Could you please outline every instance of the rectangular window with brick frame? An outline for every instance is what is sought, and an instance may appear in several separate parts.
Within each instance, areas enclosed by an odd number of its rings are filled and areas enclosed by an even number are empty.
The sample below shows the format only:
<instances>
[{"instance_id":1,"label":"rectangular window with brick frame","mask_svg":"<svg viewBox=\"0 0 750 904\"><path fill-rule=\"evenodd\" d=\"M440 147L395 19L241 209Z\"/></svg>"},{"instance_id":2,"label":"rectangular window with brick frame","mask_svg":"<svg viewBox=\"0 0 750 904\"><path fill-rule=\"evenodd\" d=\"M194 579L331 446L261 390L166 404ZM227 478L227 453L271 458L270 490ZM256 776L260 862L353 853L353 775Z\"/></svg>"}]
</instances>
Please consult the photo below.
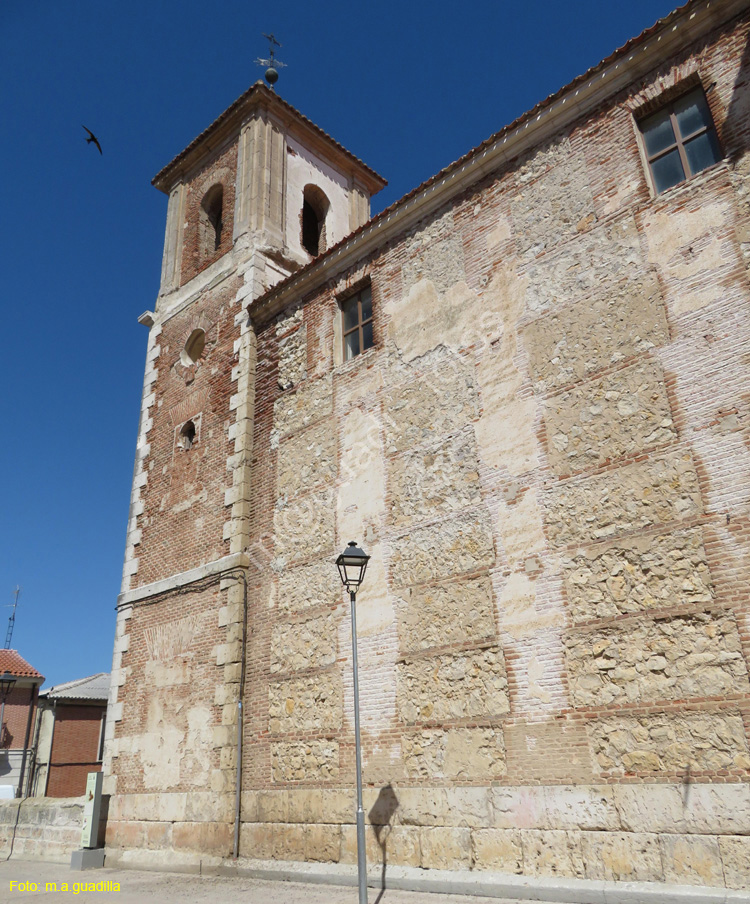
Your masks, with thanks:
<instances>
[{"instance_id":1,"label":"rectangular window with brick frame","mask_svg":"<svg viewBox=\"0 0 750 904\"><path fill-rule=\"evenodd\" d=\"M373 312L371 287L367 285L341 302L344 360L349 360L370 348L374 346L373 329Z\"/></svg>"},{"instance_id":2,"label":"rectangular window with brick frame","mask_svg":"<svg viewBox=\"0 0 750 904\"><path fill-rule=\"evenodd\" d=\"M655 192L659 194L711 166L721 159L721 153L710 110L703 91L700 87L684 94L639 121L638 125L643 139L645 153Z\"/></svg>"}]
</instances>

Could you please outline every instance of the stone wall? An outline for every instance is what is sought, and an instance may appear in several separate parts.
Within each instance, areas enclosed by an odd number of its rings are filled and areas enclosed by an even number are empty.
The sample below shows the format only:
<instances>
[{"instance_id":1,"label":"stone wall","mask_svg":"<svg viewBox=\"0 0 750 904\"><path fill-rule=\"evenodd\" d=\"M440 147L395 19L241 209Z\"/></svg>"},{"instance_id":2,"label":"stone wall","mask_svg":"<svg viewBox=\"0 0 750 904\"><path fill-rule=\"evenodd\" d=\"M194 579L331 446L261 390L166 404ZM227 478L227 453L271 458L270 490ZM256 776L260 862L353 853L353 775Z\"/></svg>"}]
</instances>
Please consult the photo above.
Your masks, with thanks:
<instances>
[{"instance_id":1,"label":"stone wall","mask_svg":"<svg viewBox=\"0 0 750 904\"><path fill-rule=\"evenodd\" d=\"M72 851L80 849L84 802L83 798L30 798L0 801L0 855L3 859L42 860L69 864Z\"/></svg>"}]
</instances>

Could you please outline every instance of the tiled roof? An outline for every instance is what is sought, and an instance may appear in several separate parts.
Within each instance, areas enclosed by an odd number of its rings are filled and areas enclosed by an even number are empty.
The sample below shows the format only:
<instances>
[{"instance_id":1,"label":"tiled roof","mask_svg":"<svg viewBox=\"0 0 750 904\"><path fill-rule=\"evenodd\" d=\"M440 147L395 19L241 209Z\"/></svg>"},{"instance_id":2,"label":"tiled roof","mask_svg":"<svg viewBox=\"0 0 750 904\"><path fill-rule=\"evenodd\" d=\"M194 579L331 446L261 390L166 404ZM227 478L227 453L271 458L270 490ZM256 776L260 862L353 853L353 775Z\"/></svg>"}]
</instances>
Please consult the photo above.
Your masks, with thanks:
<instances>
[{"instance_id":1,"label":"tiled roof","mask_svg":"<svg viewBox=\"0 0 750 904\"><path fill-rule=\"evenodd\" d=\"M10 649L2 649L0 652L0 675L9 672L14 676L18 678L38 678L43 680L44 676L34 668L14 650Z\"/></svg>"},{"instance_id":2,"label":"tiled roof","mask_svg":"<svg viewBox=\"0 0 750 904\"><path fill-rule=\"evenodd\" d=\"M256 94L260 97L264 96L270 102L278 105L285 111L301 121L308 127L335 147L358 167L367 172L372 179L382 187L388 183L374 170L349 151L322 129L274 92L267 87L262 80L258 80L222 113L179 154L156 174L151 183L161 188L159 184L168 172L189 155L191 151L204 141L208 135L216 130L236 113Z\"/></svg>"},{"instance_id":3,"label":"tiled roof","mask_svg":"<svg viewBox=\"0 0 750 904\"><path fill-rule=\"evenodd\" d=\"M617 61L626 56L660 30L672 23L690 8L706 0L690 0L677 8L616 50L597 64L593 66L510 123L390 205L301 268L273 285L265 293L254 300L253 305L258 306L293 283L303 274L318 267L322 261L341 249L363 232L388 219L408 202L465 165L473 158L478 157L500 139L537 117L561 97L579 87Z\"/></svg>"},{"instance_id":4,"label":"tiled roof","mask_svg":"<svg viewBox=\"0 0 750 904\"><path fill-rule=\"evenodd\" d=\"M45 696L50 699L68 700L107 700L110 686L110 673L97 673L97 674L54 686L42 692L41 696Z\"/></svg>"}]
</instances>

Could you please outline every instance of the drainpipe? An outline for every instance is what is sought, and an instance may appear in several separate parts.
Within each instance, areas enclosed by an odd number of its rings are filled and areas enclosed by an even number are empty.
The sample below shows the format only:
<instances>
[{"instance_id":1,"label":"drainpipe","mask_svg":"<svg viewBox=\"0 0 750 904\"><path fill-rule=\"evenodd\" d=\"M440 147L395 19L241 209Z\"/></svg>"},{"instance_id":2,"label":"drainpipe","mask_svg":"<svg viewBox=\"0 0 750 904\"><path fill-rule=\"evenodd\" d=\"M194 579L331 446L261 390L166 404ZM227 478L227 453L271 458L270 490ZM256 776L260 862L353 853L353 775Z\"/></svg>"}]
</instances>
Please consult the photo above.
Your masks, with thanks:
<instances>
[{"instance_id":1,"label":"drainpipe","mask_svg":"<svg viewBox=\"0 0 750 904\"><path fill-rule=\"evenodd\" d=\"M31 689L27 722L21 766L17 791L17 797L22 797L22 792L26 761L27 752L30 738L32 718L34 711L34 707L38 694L38 685L34 684Z\"/></svg>"},{"instance_id":2,"label":"drainpipe","mask_svg":"<svg viewBox=\"0 0 750 904\"><path fill-rule=\"evenodd\" d=\"M239 848L241 817L242 763L243 717L243 704L246 673L247 630L248 614L248 593L246 572L243 570L235 572L235 576L243 581L243 629L241 651L241 669L237 703L237 726L235 814L233 853L233 859L237 860L239 856Z\"/></svg>"},{"instance_id":3,"label":"drainpipe","mask_svg":"<svg viewBox=\"0 0 750 904\"><path fill-rule=\"evenodd\" d=\"M38 704L34 736L34 740L32 748L32 760L29 772L29 781L28 796L32 796L36 788L36 783L38 776L38 748L41 725L44 712L46 712L46 706L44 709Z\"/></svg>"}]
</instances>

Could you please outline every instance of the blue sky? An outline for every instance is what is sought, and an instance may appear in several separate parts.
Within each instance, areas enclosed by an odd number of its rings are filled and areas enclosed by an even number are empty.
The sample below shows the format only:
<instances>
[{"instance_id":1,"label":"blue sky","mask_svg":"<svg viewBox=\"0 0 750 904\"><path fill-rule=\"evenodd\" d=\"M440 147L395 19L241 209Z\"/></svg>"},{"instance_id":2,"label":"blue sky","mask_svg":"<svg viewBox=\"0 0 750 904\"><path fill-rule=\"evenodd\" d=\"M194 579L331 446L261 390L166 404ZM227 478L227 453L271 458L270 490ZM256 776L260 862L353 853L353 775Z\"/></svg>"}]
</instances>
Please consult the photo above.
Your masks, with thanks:
<instances>
[{"instance_id":1,"label":"blue sky","mask_svg":"<svg viewBox=\"0 0 750 904\"><path fill-rule=\"evenodd\" d=\"M600 0L446 3L442 0L364 3L286 0L283 4L162 0L107 2L8 0L0 9L0 114L4 136L0 157L4 178L0 235L4 441L0 445L3 494L0 525L0 645L4 640L15 585L22 587L12 645L54 684L110 669L116 596L119 590L147 333L136 317L153 306L158 289L167 199L149 184L152 177L263 73L253 60L268 55L262 32L274 32L282 43L279 94L390 181L373 202L374 214L671 11L671 0L634 0L618 5ZM104 154L85 142L84 123L100 138Z\"/></svg>"}]
</instances>

